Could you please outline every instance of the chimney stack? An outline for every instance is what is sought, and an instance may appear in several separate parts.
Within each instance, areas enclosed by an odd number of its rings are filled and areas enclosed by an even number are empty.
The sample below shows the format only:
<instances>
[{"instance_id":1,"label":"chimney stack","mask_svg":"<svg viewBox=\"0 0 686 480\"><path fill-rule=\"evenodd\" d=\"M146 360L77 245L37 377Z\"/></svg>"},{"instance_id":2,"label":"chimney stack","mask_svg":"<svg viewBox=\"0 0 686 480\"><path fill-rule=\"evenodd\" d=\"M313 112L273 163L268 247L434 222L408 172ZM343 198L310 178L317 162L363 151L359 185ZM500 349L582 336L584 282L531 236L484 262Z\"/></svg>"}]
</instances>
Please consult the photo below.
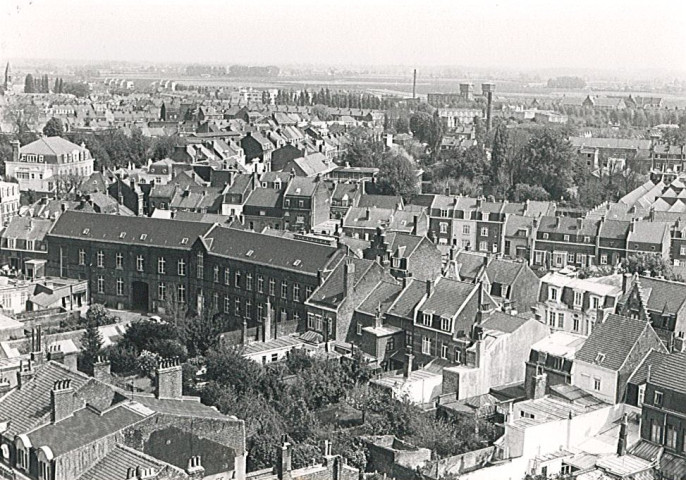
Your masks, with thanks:
<instances>
[{"instance_id":1,"label":"chimney stack","mask_svg":"<svg viewBox=\"0 0 686 480\"><path fill-rule=\"evenodd\" d=\"M291 465L292 445L288 442L284 442L279 452L279 462L277 466L277 476L278 480L291 480L292 476L291 475L292 466Z\"/></svg>"},{"instance_id":2,"label":"chimney stack","mask_svg":"<svg viewBox=\"0 0 686 480\"><path fill-rule=\"evenodd\" d=\"M482 83L482 91L487 100L486 119L486 132L490 131L492 127L492 101L493 93L495 89L495 84L491 83Z\"/></svg>"},{"instance_id":3,"label":"chimney stack","mask_svg":"<svg viewBox=\"0 0 686 480\"><path fill-rule=\"evenodd\" d=\"M19 369L17 373L17 384L20 389L33 379L35 375L35 370L33 366L33 362L31 360L25 361L20 361Z\"/></svg>"},{"instance_id":4,"label":"chimney stack","mask_svg":"<svg viewBox=\"0 0 686 480\"><path fill-rule=\"evenodd\" d=\"M93 365L93 377L97 380L104 382L107 382L110 378L110 369L111 365L109 360L103 356L98 356L96 360Z\"/></svg>"},{"instance_id":5,"label":"chimney stack","mask_svg":"<svg viewBox=\"0 0 686 480\"><path fill-rule=\"evenodd\" d=\"M74 396L74 391L71 385L71 381L70 379L56 381L51 392L51 419L53 424L61 421L72 416L75 409L76 400Z\"/></svg>"},{"instance_id":6,"label":"chimney stack","mask_svg":"<svg viewBox=\"0 0 686 480\"><path fill-rule=\"evenodd\" d=\"M18 140L14 140L9 143L11 143L12 155L12 160L13 162L17 162L19 161L20 153L20 143Z\"/></svg>"},{"instance_id":7,"label":"chimney stack","mask_svg":"<svg viewBox=\"0 0 686 480\"><path fill-rule=\"evenodd\" d=\"M65 353L61 349L61 345L57 344L53 344L48 346L48 351L47 355L48 361L53 361L58 362L64 364L65 357Z\"/></svg>"},{"instance_id":8,"label":"chimney stack","mask_svg":"<svg viewBox=\"0 0 686 480\"><path fill-rule=\"evenodd\" d=\"M0 398L11 390L11 384L9 380L3 377L4 378L0 378Z\"/></svg>"},{"instance_id":9,"label":"chimney stack","mask_svg":"<svg viewBox=\"0 0 686 480\"><path fill-rule=\"evenodd\" d=\"M411 353L407 353L406 356L406 362L403 373L404 378L409 378L413 368L413 363L414 355Z\"/></svg>"},{"instance_id":10,"label":"chimney stack","mask_svg":"<svg viewBox=\"0 0 686 480\"><path fill-rule=\"evenodd\" d=\"M432 279L427 279L426 282L426 292L427 298L431 297L434 287L434 283Z\"/></svg>"},{"instance_id":11,"label":"chimney stack","mask_svg":"<svg viewBox=\"0 0 686 480\"><path fill-rule=\"evenodd\" d=\"M534 400L542 398L545 396L547 387L547 374L541 372L539 373L537 372L530 386L530 390L527 394L527 397Z\"/></svg>"},{"instance_id":12,"label":"chimney stack","mask_svg":"<svg viewBox=\"0 0 686 480\"><path fill-rule=\"evenodd\" d=\"M617 449L617 455L621 457L622 456L626 455L627 451L628 423L628 417L627 413L624 413L621 421Z\"/></svg>"},{"instance_id":13,"label":"chimney stack","mask_svg":"<svg viewBox=\"0 0 686 480\"><path fill-rule=\"evenodd\" d=\"M351 297L354 291L355 281L355 267L354 263L350 260L346 260L346 262L344 265L343 280L345 297L347 298Z\"/></svg>"},{"instance_id":14,"label":"chimney stack","mask_svg":"<svg viewBox=\"0 0 686 480\"><path fill-rule=\"evenodd\" d=\"M32 361L37 365L41 365L44 361L44 354L42 344L42 328L39 324L35 329L32 330L31 343L32 348L30 356Z\"/></svg>"},{"instance_id":15,"label":"chimney stack","mask_svg":"<svg viewBox=\"0 0 686 480\"><path fill-rule=\"evenodd\" d=\"M201 463L201 456L191 456L188 461L188 465L186 469L186 472L191 479L200 479L204 478L205 470Z\"/></svg>"},{"instance_id":16,"label":"chimney stack","mask_svg":"<svg viewBox=\"0 0 686 480\"><path fill-rule=\"evenodd\" d=\"M156 387L155 396L159 399L178 399L182 398L182 368L178 359L165 359L161 360L156 371Z\"/></svg>"},{"instance_id":17,"label":"chimney stack","mask_svg":"<svg viewBox=\"0 0 686 480\"><path fill-rule=\"evenodd\" d=\"M379 328L383 326L383 314L382 316L380 301L375 313L375 328Z\"/></svg>"}]
</instances>

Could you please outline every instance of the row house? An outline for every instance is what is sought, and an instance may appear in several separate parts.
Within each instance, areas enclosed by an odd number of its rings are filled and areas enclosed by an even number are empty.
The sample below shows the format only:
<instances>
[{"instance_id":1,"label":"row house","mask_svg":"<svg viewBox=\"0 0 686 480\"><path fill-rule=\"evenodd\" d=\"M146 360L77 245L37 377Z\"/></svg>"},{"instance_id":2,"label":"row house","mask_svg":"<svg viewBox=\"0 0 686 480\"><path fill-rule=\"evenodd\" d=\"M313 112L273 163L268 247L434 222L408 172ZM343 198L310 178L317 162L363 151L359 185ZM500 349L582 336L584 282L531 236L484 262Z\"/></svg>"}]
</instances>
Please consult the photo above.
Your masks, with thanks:
<instances>
[{"instance_id":1,"label":"row house","mask_svg":"<svg viewBox=\"0 0 686 480\"><path fill-rule=\"evenodd\" d=\"M324 277L329 264L340 260L341 253L334 247L222 227L204 223L134 217L108 216L68 211L59 218L49 236L48 273L59 277L88 279L92 298L96 302L127 309L173 313L187 310L221 313L239 325L245 320L253 326L270 313L270 318L291 323L295 330L305 318L304 302Z\"/></svg>"},{"instance_id":2,"label":"row house","mask_svg":"<svg viewBox=\"0 0 686 480\"><path fill-rule=\"evenodd\" d=\"M54 220L28 217L13 217L9 224L0 235L0 253L3 264L8 265L13 270L26 273L27 262L39 260L43 261L47 260L47 250L46 236L53 224Z\"/></svg>"},{"instance_id":3,"label":"row house","mask_svg":"<svg viewBox=\"0 0 686 480\"><path fill-rule=\"evenodd\" d=\"M442 256L436 245L431 242L424 236L395 232L387 232L381 227L377 227L376 234L370 240L370 247L364 251L364 258L375 260L383 266L394 278L399 279L410 277L421 280L436 279L441 273Z\"/></svg>"},{"instance_id":4,"label":"row house","mask_svg":"<svg viewBox=\"0 0 686 480\"><path fill-rule=\"evenodd\" d=\"M18 183L0 181L0 226L6 226L14 216L19 215L20 199L20 191Z\"/></svg>"},{"instance_id":5,"label":"row house","mask_svg":"<svg viewBox=\"0 0 686 480\"><path fill-rule=\"evenodd\" d=\"M659 172L679 172L684 171L684 165L686 162L686 146L682 145L672 145L664 143L658 143L653 145L651 152L651 170Z\"/></svg>"},{"instance_id":6,"label":"row house","mask_svg":"<svg viewBox=\"0 0 686 480\"><path fill-rule=\"evenodd\" d=\"M307 330L315 332L321 335L324 341L335 341L341 343L353 343L357 337L362 335L362 325L353 322L353 317L355 310L373 289L377 287L381 282L394 282L394 278L376 261L366 259L350 258L339 263L306 301L307 311Z\"/></svg>"},{"instance_id":7,"label":"row house","mask_svg":"<svg viewBox=\"0 0 686 480\"><path fill-rule=\"evenodd\" d=\"M508 312L530 312L532 307L537 303L537 296L540 284L540 280L527 263L499 258L475 252L461 251L456 254L451 249L449 262L444 271L444 275L458 280L482 284L485 290L498 305Z\"/></svg>"},{"instance_id":8,"label":"row house","mask_svg":"<svg viewBox=\"0 0 686 480\"><path fill-rule=\"evenodd\" d=\"M641 415L640 430L641 441L635 448L635 454L639 456L641 451L647 453L645 460L657 463L661 479L677 479L683 477L683 473L686 469L686 425L683 420L686 415L686 390L683 380L683 373L686 368L686 354L681 353L668 356L648 375Z\"/></svg>"},{"instance_id":9,"label":"row house","mask_svg":"<svg viewBox=\"0 0 686 480\"><path fill-rule=\"evenodd\" d=\"M586 336L590 335L595 327L602 322L606 315L614 313L623 292L622 282L627 280L620 275L587 279L579 279L553 272L545 275L541 280L538 303L534 309L537 320L548 325L551 331L563 331Z\"/></svg>"},{"instance_id":10,"label":"row house","mask_svg":"<svg viewBox=\"0 0 686 480\"><path fill-rule=\"evenodd\" d=\"M556 216L544 216L533 222L532 227L535 232L533 236L531 263L535 266L544 266L550 268L563 268L569 265L577 266L581 268L595 264L596 248L598 236L598 221Z\"/></svg>"},{"instance_id":11,"label":"row house","mask_svg":"<svg viewBox=\"0 0 686 480\"><path fill-rule=\"evenodd\" d=\"M586 337L561 330L557 330L543 339L533 344L526 364L525 383L526 398L535 398L547 393L547 391L535 391L542 387L536 379L545 374L546 381L544 386L546 390L557 385L571 385L573 364L577 352L585 343Z\"/></svg>"},{"instance_id":12,"label":"row house","mask_svg":"<svg viewBox=\"0 0 686 480\"><path fill-rule=\"evenodd\" d=\"M666 353L667 351L657 334L649 323L642 320L611 314L595 328L575 355L572 377L572 384L591 393L596 397L610 404L624 403L629 379L651 351Z\"/></svg>"},{"instance_id":13,"label":"row house","mask_svg":"<svg viewBox=\"0 0 686 480\"><path fill-rule=\"evenodd\" d=\"M250 171L261 173L267 172L271 170L271 155L275 148L273 143L258 132L248 132L240 141L240 145L244 152L246 164Z\"/></svg>"},{"instance_id":14,"label":"row house","mask_svg":"<svg viewBox=\"0 0 686 480\"><path fill-rule=\"evenodd\" d=\"M477 248L477 227L474 215L477 205L477 199L468 197L441 195L435 195L428 207L429 219L429 229L431 237L440 245L449 245L472 250Z\"/></svg>"}]
</instances>

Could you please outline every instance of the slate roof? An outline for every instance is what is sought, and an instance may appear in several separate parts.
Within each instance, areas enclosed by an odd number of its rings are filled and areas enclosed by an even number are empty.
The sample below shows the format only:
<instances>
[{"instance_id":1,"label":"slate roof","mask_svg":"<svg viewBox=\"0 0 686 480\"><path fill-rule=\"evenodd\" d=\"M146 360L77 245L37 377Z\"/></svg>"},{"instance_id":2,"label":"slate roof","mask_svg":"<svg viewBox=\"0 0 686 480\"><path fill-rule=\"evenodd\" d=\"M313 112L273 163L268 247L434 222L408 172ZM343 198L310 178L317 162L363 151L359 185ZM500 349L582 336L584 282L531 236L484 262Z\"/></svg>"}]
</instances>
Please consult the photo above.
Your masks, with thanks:
<instances>
[{"instance_id":1,"label":"slate roof","mask_svg":"<svg viewBox=\"0 0 686 480\"><path fill-rule=\"evenodd\" d=\"M486 265L488 260L486 256L463 251L458 253L457 257L455 259L456 264L459 266L458 273L461 278L472 281L476 280Z\"/></svg>"},{"instance_id":2,"label":"slate roof","mask_svg":"<svg viewBox=\"0 0 686 480\"><path fill-rule=\"evenodd\" d=\"M607 220L602 222L600 227L599 234L600 238L605 239L612 239L625 240L628 235L631 222L629 221L611 220Z\"/></svg>"},{"instance_id":3,"label":"slate roof","mask_svg":"<svg viewBox=\"0 0 686 480\"><path fill-rule=\"evenodd\" d=\"M490 282L493 283L497 283L505 285L512 285L523 268L525 268L525 264L521 262L517 262L500 259L495 259L490 262L486 268L486 273Z\"/></svg>"},{"instance_id":4,"label":"slate roof","mask_svg":"<svg viewBox=\"0 0 686 480\"><path fill-rule=\"evenodd\" d=\"M357 207L375 207L381 209L388 209L395 210L399 205L403 205L402 197L398 196L382 195L362 194Z\"/></svg>"},{"instance_id":5,"label":"slate roof","mask_svg":"<svg viewBox=\"0 0 686 480\"><path fill-rule=\"evenodd\" d=\"M120 243L127 245L140 245L169 248L188 248L199 237L208 232L211 226L203 223L129 216L111 215L67 211L61 215L50 232L48 237L56 237Z\"/></svg>"},{"instance_id":6,"label":"slate roof","mask_svg":"<svg viewBox=\"0 0 686 480\"><path fill-rule=\"evenodd\" d=\"M30 154L50 156L69 154L73 153L75 150L82 151L86 149L69 141L57 136L51 137L43 136L37 140L21 147L20 152L22 154Z\"/></svg>"},{"instance_id":7,"label":"slate roof","mask_svg":"<svg viewBox=\"0 0 686 480\"><path fill-rule=\"evenodd\" d=\"M425 237L403 233L387 233L386 238L392 255L398 258L404 258L409 257L420 244Z\"/></svg>"},{"instance_id":8,"label":"slate roof","mask_svg":"<svg viewBox=\"0 0 686 480\"><path fill-rule=\"evenodd\" d=\"M408 282L407 287L403 289L394 303L389 308L387 313L400 317L408 318L412 318L413 310L422 299L426 293L426 283L415 279L413 279Z\"/></svg>"},{"instance_id":9,"label":"slate roof","mask_svg":"<svg viewBox=\"0 0 686 480\"><path fill-rule=\"evenodd\" d=\"M344 273L345 261L339 263L326 280L315 290L310 298L309 302L320 305L335 308L345 299L344 282ZM354 257L349 260L354 266L355 270L354 274L355 286L363 279L367 272L373 268L376 262L371 260L355 258Z\"/></svg>"},{"instance_id":10,"label":"slate roof","mask_svg":"<svg viewBox=\"0 0 686 480\"><path fill-rule=\"evenodd\" d=\"M71 385L75 392L89 380L87 376L71 370L61 364L54 362L49 362L37 368L34 379L21 389L11 391L0 403L0 420L11 420L5 435L10 438L18 434L25 433L48 420L51 412L50 402L51 400L50 393L56 381L63 380L71 380Z\"/></svg>"},{"instance_id":11,"label":"slate roof","mask_svg":"<svg viewBox=\"0 0 686 480\"><path fill-rule=\"evenodd\" d=\"M653 311L662 312L674 315L681 309L686 301L686 284L649 277L639 277L638 282L643 291L643 296L647 309Z\"/></svg>"},{"instance_id":12,"label":"slate roof","mask_svg":"<svg viewBox=\"0 0 686 480\"><path fill-rule=\"evenodd\" d=\"M334 258L337 251L335 247L298 240L261 234L244 230L215 226L202 239L208 250L213 254L248 262L310 274L315 274L326 266Z\"/></svg>"},{"instance_id":13,"label":"slate roof","mask_svg":"<svg viewBox=\"0 0 686 480\"><path fill-rule=\"evenodd\" d=\"M50 423L28 434L28 438L35 447L49 446L56 457L116 432L145 418L145 415L122 404L101 414L96 413L88 408L83 408L75 412L72 416L54 424Z\"/></svg>"},{"instance_id":14,"label":"slate roof","mask_svg":"<svg viewBox=\"0 0 686 480\"><path fill-rule=\"evenodd\" d=\"M379 307L382 314L385 314L396 299L402 290L402 286L394 283L383 281L376 286L357 309L358 311L372 315L374 315Z\"/></svg>"},{"instance_id":15,"label":"slate roof","mask_svg":"<svg viewBox=\"0 0 686 480\"><path fill-rule=\"evenodd\" d=\"M199 397L176 399L159 399L152 395L135 394L130 397L135 401L147 407L156 412L180 416L190 416L208 418L215 418L226 419L227 417L212 407L203 404L199 401Z\"/></svg>"},{"instance_id":16,"label":"slate roof","mask_svg":"<svg viewBox=\"0 0 686 480\"><path fill-rule=\"evenodd\" d=\"M285 193L287 195L306 197L311 197L314 193L319 183L316 178L295 176L289 180Z\"/></svg>"},{"instance_id":17,"label":"slate roof","mask_svg":"<svg viewBox=\"0 0 686 480\"><path fill-rule=\"evenodd\" d=\"M270 188L256 188L251 193L245 203L245 206L249 206L269 208L281 208L283 200L283 191Z\"/></svg>"},{"instance_id":18,"label":"slate roof","mask_svg":"<svg viewBox=\"0 0 686 480\"><path fill-rule=\"evenodd\" d=\"M631 230L628 236L628 241L631 242L662 244L663 240L670 230L670 223L664 222L634 222L632 232Z\"/></svg>"},{"instance_id":19,"label":"slate roof","mask_svg":"<svg viewBox=\"0 0 686 480\"><path fill-rule=\"evenodd\" d=\"M126 480L129 468L155 469L157 471L166 465L166 464L150 456L131 448L117 444L114 449L79 477L78 480L101 480L105 479L116 480Z\"/></svg>"},{"instance_id":20,"label":"slate roof","mask_svg":"<svg viewBox=\"0 0 686 480\"><path fill-rule=\"evenodd\" d=\"M527 230L527 234L529 234L533 228L534 218L532 217L517 215L513 215L508 217L505 223L505 236L507 237L516 236L520 230Z\"/></svg>"},{"instance_id":21,"label":"slate roof","mask_svg":"<svg viewBox=\"0 0 686 480\"><path fill-rule=\"evenodd\" d=\"M324 174L334 169L337 166L324 155L318 152L303 157L294 159L293 161L303 172L308 178L319 174Z\"/></svg>"},{"instance_id":22,"label":"slate roof","mask_svg":"<svg viewBox=\"0 0 686 480\"><path fill-rule=\"evenodd\" d=\"M661 365L665 358L669 355L666 353L655 350L651 350L645 357L641 363L632 374L628 381L633 384L638 385L645 383L647 380L649 365L651 368L651 376L655 369Z\"/></svg>"},{"instance_id":23,"label":"slate roof","mask_svg":"<svg viewBox=\"0 0 686 480\"><path fill-rule=\"evenodd\" d=\"M442 317L450 318L454 316L471 295L480 286L469 283L462 282L442 277L440 277L433 287L433 292L420 308L424 312L432 312L436 315Z\"/></svg>"},{"instance_id":24,"label":"slate roof","mask_svg":"<svg viewBox=\"0 0 686 480\"><path fill-rule=\"evenodd\" d=\"M493 311L485 316L482 322L482 327L486 329L499 331L505 333L513 333L529 321L530 319L520 316L510 315L500 311Z\"/></svg>"},{"instance_id":25,"label":"slate roof","mask_svg":"<svg viewBox=\"0 0 686 480\"><path fill-rule=\"evenodd\" d=\"M234 177L233 181L224 191L225 194L240 194L244 193L246 189L250 184L252 180L252 174L239 174Z\"/></svg>"},{"instance_id":26,"label":"slate roof","mask_svg":"<svg viewBox=\"0 0 686 480\"><path fill-rule=\"evenodd\" d=\"M53 220L25 217L14 216L10 221L10 222L2 234L2 238L7 238L31 240L37 240L42 241L52 226Z\"/></svg>"},{"instance_id":27,"label":"slate roof","mask_svg":"<svg viewBox=\"0 0 686 480\"><path fill-rule=\"evenodd\" d=\"M656 386L684 394L686 394L686 382L684 382L684 372L686 372L686 353L675 353L665 357L658 367L651 370L651 378L650 383Z\"/></svg>"},{"instance_id":28,"label":"slate roof","mask_svg":"<svg viewBox=\"0 0 686 480\"><path fill-rule=\"evenodd\" d=\"M617 371L621 368L636 343L647 329L652 329L647 322L618 315L610 314L602 324L597 325L582 347L576 354L576 359L590 364L595 364L607 369Z\"/></svg>"}]
</instances>

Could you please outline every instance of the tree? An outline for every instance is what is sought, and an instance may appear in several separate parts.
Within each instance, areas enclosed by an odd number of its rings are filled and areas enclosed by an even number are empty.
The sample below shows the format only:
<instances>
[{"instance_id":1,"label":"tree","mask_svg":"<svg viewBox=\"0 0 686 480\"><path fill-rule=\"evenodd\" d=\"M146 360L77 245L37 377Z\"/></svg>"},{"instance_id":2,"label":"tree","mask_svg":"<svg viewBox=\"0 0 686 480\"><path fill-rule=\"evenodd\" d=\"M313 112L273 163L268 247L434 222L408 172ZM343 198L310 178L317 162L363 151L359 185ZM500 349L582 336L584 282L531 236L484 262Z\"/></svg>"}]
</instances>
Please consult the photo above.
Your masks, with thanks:
<instances>
[{"instance_id":1,"label":"tree","mask_svg":"<svg viewBox=\"0 0 686 480\"><path fill-rule=\"evenodd\" d=\"M549 194L542 186L525 184L520 183L520 184L515 185L512 198L515 202L524 202L528 200L545 201L551 199Z\"/></svg>"},{"instance_id":2,"label":"tree","mask_svg":"<svg viewBox=\"0 0 686 480\"><path fill-rule=\"evenodd\" d=\"M380 189L384 194L393 195L399 195L408 200L417 194L417 177L413 162L407 153L400 149L388 151L383 157L379 166L379 178L378 185Z\"/></svg>"},{"instance_id":3,"label":"tree","mask_svg":"<svg viewBox=\"0 0 686 480\"><path fill-rule=\"evenodd\" d=\"M117 322L117 317L111 314L110 312L104 305L95 303L91 305L86 313L86 323L88 324L92 323L99 327L112 324Z\"/></svg>"},{"instance_id":4,"label":"tree","mask_svg":"<svg viewBox=\"0 0 686 480\"><path fill-rule=\"evenodd\" d=\"M64 136L64 127L62 121L58 118L53 117L47 121L43 129L44 135L48 137L56 137L54 136L60 137Z\"/></svg>"},{"instance_id":5,"label":"tree","mask_svg":"<svg viewBox=\"0 0 686 480\"><path fill-rule=\"evenodd\" d=\"M93 366L94 364L102 353L103 339L102 335L99 330L97 322L93 319L89 319L86 325L86 329L81 339L82 347L80 355L80 369L88 373L92 373Z\"/></svg>"},{"instance_id":6,"label":"tree","mask_svg":"<svg viewBox=\"0 0 686 480\"><path fill-rule=\"evenodd\" d=\"M432 138L433 123L431 114L423 112L417 112L410 117L409 126L412 133L421 143L428 143Z\"/></svg>"},{"instance_id":7,"label":"tree","mask_svg":"<svg viewBox=\"0 0 686 480\"><path fill-rule=\"evenodd\" d=\"M174 149L177 144L179 140L177 136L162 136L154 139L152 145L150 154L150 158L154 161L163 160L161 159L170 158L174 151Z\"/></svg>"},{"instance_id":8,"label":"tree","mask_svg":"<svg viewBox=\"0 0 686 480\"><path fill-rule=\"evenodd\" d=\"M521 168L514 179L514 183L528 183L541 186L549 193L552 199L557 200L561 199L567 194L567 190L572 186L572 175L575 165L579 161L570 143L560 130L545 128L535 133L529 140L518 156Z\"/></svg>"},{"instance_id":9,"label":"tree","mask_svg":"<svg viewBox=\"0 0 686 480\"><path fill-rule=\"evenodd\" d=\"M35 88L34 79L32 74L27 74L25 78L24 93L35 93Z\"/></svg>"},{"instance_id":10,"label":"tree","mask_svg":"<svg viewBox=\"0 0 686 480\"><path fill-rule=\"evenodd\" d=\"M372 140L363 138L360 136L353 136L349 144L344 157L344 161L354 167L369 167L378 166L379 163L383 154L383 144Z\"/></svg>"},{"instance_id":11,"label":"tree","mask_svg":"<svg viewBox=\"0 0 686 480\"><path fill-rule=\"evenodd\" d=\"M63 200L74 200L79 196L79 191L85 180L85 178L75 173L66 173L55 176L56 194L56 198Z\"/></svg>"},{"instance_id":12,"label":"tree","mask_svg":"<svg viewBox=\"0 0 686 480\"><path fill-rule=\"evenodd\" d=\"M323 105L316 105L312 107L311 112L313 114L321 121L329 121L333 118L327 107Z\"/></svg>"},{"instance_id":13,"label":"tree","mask_svg":"<svg viewBox=\"0 0 686 480\"><path fill-rule=\"evenodd\" d=\"M632 255L621 261L621 269L626 273L637 273L642 275L647 273L653 276L661 276L670 279L674 279L675 276L668 262L659 254L644 253L640 254Z\"/></svg>"}]
</instances>

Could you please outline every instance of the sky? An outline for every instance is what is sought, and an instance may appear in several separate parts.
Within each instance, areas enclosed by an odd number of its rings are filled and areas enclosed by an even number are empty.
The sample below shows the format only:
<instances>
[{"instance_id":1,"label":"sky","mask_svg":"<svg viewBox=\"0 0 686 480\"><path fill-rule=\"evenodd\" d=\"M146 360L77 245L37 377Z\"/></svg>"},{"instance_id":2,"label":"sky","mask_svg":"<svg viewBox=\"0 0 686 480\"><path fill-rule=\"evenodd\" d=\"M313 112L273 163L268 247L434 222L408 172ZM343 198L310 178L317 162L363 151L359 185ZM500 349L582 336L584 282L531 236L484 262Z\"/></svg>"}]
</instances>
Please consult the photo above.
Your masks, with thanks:
<instances>
[{"instance_id":1,"label":"sky","mask_svg":"<svg viewBox=\"0 0 686 480\"><path fill-rule=\"evenodd\" d=\"M0 58L33 58L83 60L126 60L138 62L197 62L231 64L411 65L418 66L442 65L528 69L556 68L579 69L645 69L686 71L686 27L686 3L682 0L544 0L420 0L29 0L0 0Z\"/></svg>"}]
</instances>

